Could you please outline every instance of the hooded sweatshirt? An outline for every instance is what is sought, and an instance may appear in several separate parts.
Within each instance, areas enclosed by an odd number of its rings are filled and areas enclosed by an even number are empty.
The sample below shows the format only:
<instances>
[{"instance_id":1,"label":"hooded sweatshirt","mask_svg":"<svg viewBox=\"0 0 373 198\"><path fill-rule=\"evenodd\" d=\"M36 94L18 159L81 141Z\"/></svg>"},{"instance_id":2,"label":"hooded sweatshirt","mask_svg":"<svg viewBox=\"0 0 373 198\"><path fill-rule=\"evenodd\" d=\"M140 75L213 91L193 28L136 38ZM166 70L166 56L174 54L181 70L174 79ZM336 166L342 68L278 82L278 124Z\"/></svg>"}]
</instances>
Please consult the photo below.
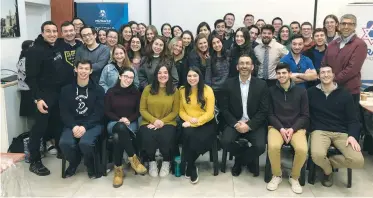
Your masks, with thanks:
<instances>
[{"instance_id":1,"label":"hooded sweatshirt","mask_svg":"<svg viewBox=\"0 0 373 198\"><path fill-rule=\"evenodd\" d=\"M41 34L39 35L35 41L33 46L29 50L26 54L26 77L25 81L30 88L32 95L33 99L40 99L44 100L47 104L54 101L58 98L58 93L62 86L66 84L66 80L69 76L66 68L63 62L63 57L61 52L56 45L52 45L45 41Z\"/></svg>"},{"instance_id":2,"label":"hooded sweatshirt","mask_svg":"<svg viewBox=\"0 0 373 198\"><path fill-rule=\"evenodd\" d=\"M75 40L76 43L73 46L68 43L67 44L63 38L58 38L56 42L56 46L61 52L63 57L63 61L65 69L66 74L63 74L67 77L65 85L66 84L68 84L72 83L75 78L74 67L76 52L77 48L79 48L83 43L80 41L79 40Z\"/></svg>"},{"instance_id":3,"label":"hooded sweatshirt","mask_svg":"<svg viewBox=\"0 0 373 198\"><path fill-rule=\"evenodd\" d=\"M293 32L290 26L286 25L283 25L279 30L279 32L277 36L277 41L281 44L285 46L286 46L286 47L290 52L291 48L291 39L293 35ZM289 35L288 40L283 43L282 42L281 37L280 35L283 28L288 28L289 32Z\"/></svg>"},{"instance_id":4,"label":"hooded sweatshirt","mask_svg":"<svg viewBox=\"0 0 373 198\"><path fill-rule=\"evenodd\" d=\"M282 87L277 80L276 86L271 87L269 90L269 124L279 131L282 128L292 128L295 132L301 129L307 129L309 121L309 109L307 93L306 89L302 87L296 86L292 81L287 91Z\"/></svg>"},{"instance_id":5,"label":"hooded sweatshirt","mask_svg":"<svg viewBox=\"0 0 373 198\"><path fill-rule=\"evenodd\" d=\"M100 124L104 115L104 97L105 93L102 87L95 83L90 79L88 85L81 87L77 84L76 80L72 83L62 88L61 95L59 103L60 107L60 113L62 121L65 127L72 129L76 126L83 126L87 131L95 126Z\"/></svg>"}]
</instances>

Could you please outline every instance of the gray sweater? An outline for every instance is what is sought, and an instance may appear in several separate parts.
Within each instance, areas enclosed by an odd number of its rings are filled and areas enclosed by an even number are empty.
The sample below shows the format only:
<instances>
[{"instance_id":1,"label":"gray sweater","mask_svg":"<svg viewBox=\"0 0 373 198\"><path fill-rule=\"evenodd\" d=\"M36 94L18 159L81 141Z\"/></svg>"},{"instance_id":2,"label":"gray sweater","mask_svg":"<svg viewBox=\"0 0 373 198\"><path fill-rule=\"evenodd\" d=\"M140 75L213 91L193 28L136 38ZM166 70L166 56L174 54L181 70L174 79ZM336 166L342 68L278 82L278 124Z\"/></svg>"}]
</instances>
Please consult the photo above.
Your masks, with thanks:
<instances>
[{"instance_id":1,"label":"gray sweater","mask_svg":"<svg viewBox=\"0 0 373 198\"><path fill-rule=\"evenodd\" d=\"M91 76L91 77L94 81L94 82L98 83L99 80L101 75L102 69L107 65L110 58L110 50L107 46L102 44L98 44L97 48L96 48L92 50L88 49L85 45L83 45L76 50L75 64L75 66L78 61L83 60L88 60L92 62L93 72Z\"/></svg>"},{"instance_id":2,"label":"gray sweater","mask_svg":"<svg viewBox=\"0 0 373 198\"><path fill-rule=\"evenodd\" d=\"M147 85L152 83L153 81L155 69L160 63L160 61L161 61L159 57L153 57L151 61L149 63L148 61L148 57L143 57L140 64L140 67L138 76L140 84L140 89L144 89ZM177 87L179 79L177 69L170 61L169 65L171 65L171 73L173 84L176 88Z\"/></svg>"}]
</instances>

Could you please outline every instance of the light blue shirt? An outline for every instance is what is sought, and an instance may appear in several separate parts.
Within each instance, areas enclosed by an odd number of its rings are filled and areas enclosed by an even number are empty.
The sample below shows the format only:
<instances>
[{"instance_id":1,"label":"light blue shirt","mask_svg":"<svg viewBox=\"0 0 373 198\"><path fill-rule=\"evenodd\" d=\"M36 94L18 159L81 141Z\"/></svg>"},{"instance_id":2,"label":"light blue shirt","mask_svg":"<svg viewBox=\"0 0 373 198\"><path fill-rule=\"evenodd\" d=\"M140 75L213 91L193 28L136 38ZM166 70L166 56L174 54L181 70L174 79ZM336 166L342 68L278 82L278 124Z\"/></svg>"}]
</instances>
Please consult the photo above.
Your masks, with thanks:
<instances>
[{"instance_id":1,"label":"light blue shirt","mask_svg":"<svg viewBox=\"0 0 373 198\"><path fill-rule=\"evenodd\" d=\"M241 120L246 121L250 120L250 119L247 112L247 102L248 96L250 85L251 76L244 82L242 82L240 75L239 77L241 93L242 103L243 110L243 114Z\"/></svg>"},{"instance_id":2,"label":"light blue shirt","mask_svg":"<svg viewBox=\"0 0 373 198\"><path fill-rule=\"evenodd\" d=\"M111 64L106 65L102 71L101 76L99 80L99 85L103 87L105 92L106 93L110 88L114 87L119 79L119 72L113 63L109 63ZM134 80L133 82L136 87L139 87L139 81L137 71L138 70L134 69Z\"/></svg>"}]
</instances>

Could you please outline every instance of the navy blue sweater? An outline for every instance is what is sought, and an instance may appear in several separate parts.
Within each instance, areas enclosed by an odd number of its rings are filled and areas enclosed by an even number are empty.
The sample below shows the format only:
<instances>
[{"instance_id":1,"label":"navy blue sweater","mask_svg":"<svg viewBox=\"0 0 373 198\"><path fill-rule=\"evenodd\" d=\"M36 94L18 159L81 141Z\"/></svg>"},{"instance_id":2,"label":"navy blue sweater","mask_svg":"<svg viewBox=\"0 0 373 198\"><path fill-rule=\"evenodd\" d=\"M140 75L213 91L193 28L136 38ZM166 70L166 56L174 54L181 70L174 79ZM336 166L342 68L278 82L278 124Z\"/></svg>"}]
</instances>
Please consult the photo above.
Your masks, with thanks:
<instances>
[{"instance_id":1,"label":"navy blue sweater","mask_svg":"<svg viewBox=\"0 0 373 198\"><path fill-rule=\"evenodd\" d=\"M353 100L352 96L348 91L343 88L339 87L335 90L331 92L328 96L318 87L312 87L308 89L309 105L310 109L311 127L312 131L317 130L321 130L333 132L339 132L346 133L350 136L354 136L357 141L360 134L360 125L357 119L356 111Z\"/></svg>"},{"instance_id":2,"label":"navy blue sweater","mask_svg":"<svg viewBox=\"0 0 373 198\"><path fill-rule=\"evenodd\" d=\"M73 83L62 88L61 92L59 106L60 104L60 113L64 126L71 129L76 126L83 126L87 130L101 123L102 119L104 115L104 97L105 93L103 88L94 82L90 78L88 85L84 87L80 87L75 80Z\"/></svg>"}]
</instances>

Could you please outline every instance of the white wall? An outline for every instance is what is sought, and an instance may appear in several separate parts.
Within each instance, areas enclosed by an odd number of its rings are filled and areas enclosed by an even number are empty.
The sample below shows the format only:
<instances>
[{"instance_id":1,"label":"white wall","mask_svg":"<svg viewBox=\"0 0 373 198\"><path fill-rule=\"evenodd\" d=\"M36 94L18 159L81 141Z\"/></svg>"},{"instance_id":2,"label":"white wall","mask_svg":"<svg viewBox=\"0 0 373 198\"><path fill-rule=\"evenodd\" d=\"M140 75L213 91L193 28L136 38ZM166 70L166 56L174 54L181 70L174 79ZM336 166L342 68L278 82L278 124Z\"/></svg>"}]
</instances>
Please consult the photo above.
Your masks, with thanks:
<instances>
[{"instance_id":1,"label":"white wall","mask_svg":"<svg viewBox=\"0 0 373 198\"><path fill-rule=\"evenodd\" d=\"M16 66L21 49L21 45L24 40L31 39L28 35L28 28L32 28L33 26L37 26L40 28L42 22L36 22L31 20L27 18L26 13L26 5L43 6L44 8L39 14L43 16L43 20L50 20L50 0L18 0L19 23L21 36L17 38L9 38L1 39L1 57L0 55L1 61L1 69L9 69L16 70ZM7 71L1 74L9 74Z\"/></svg>"},{"instance_id":2,"label":"white wall","mask_svg":"<svg viewBox=\"0 0 373 198\"><path fill-rule=\"evenodd\" d=\"M147 24L149 24L149 11L148 0L75 0L76 3L87 3L96 2L111 3L109 2L116 3L128 3L129 15L129 21L133 20L139 23L141 22ZM152 0L155 1L157 0Z\"/></svg>"}]
</instances>

